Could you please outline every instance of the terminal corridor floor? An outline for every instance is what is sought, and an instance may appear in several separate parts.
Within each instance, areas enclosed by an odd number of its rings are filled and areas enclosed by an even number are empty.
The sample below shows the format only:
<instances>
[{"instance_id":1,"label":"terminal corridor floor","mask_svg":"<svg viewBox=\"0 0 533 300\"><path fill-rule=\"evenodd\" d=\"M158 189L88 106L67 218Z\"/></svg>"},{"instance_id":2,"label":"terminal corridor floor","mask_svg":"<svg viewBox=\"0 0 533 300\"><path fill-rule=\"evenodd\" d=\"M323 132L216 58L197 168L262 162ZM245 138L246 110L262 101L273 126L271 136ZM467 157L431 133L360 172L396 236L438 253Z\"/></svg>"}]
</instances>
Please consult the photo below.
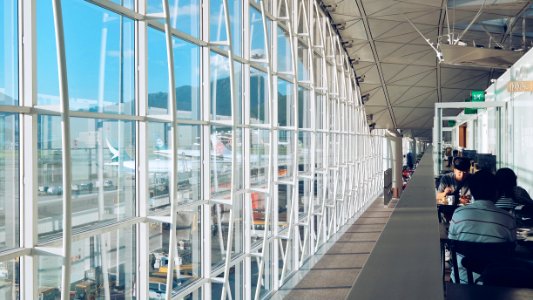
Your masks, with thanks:
<instances>
[{"instance_id":1,"label":"terminal corridor floor","mask_svg":"<svg viewBox=\"0 0 533 300\"><path fill-rule=\"evenodd\" d=\"M398 200L395 199L389 203L388 207L383 205L383 198L380 197L375 200L357 221L351 225L337 241L301 280L295 287L290 290L286 290L282 287L278 296L284 299L304 299L308 300L315 299L345 299L357 277L364 266L383 230Z\"/></svg>"}]
</instances>

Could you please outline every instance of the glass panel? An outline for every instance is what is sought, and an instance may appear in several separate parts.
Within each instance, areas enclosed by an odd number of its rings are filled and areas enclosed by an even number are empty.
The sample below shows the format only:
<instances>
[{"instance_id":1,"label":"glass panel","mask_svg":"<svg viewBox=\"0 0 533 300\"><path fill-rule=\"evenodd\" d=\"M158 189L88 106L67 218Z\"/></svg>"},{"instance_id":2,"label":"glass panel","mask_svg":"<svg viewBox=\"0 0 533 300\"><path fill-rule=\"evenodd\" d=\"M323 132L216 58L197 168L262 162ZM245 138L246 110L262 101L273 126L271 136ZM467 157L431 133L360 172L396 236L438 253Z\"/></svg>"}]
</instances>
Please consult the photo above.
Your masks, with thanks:
<instances>
[{"instance_id":1,"label":"glass panel","mask_svg":"<svg viewBox=\"0 0 533 300\"><path fill-rule=\"evenodd\" d=\"M200 154L201 150L200 145L201 130L200 126L194 125L178 125L178 199L179 203L188 203L194 201L199 201L201 197L201 158Z\"/></svg>"},{"instance_id":2,"label":"glass panel","mask_svg":"<svg viewBox=\"0 0 533 300\"><path fill-rule=\"evenodd\" d=\"M117 221L133 216L135 205L135 138L135 122L85 119L72 118L71 123L72 149L72 204L73 216L72 223L74 227L83 226L95 223ZM45 235L61 234L62 202L62 160L60 117L39 116L38 153L39 177L39 222L38 231L42 239Z\"/></svg>"},{"instance_id":3,"label":"glass panel","mask_svg":"<svg viewBox=\"0 0 533 300\"><path fill-rule=\"evenodd\" d=\"M62 258L55 256L37 256L38 274L37 278L38 286L38 291L39 299L52 299L56 300L61 298L61 291L59 287L61 286L61 278Z\"/></svg>"},{"instance_id":4,"label":"glass panel","mask_svg":"<svg viewBox=\"0 0 533 300\"><path fill-rule=\"evenodd\" d=\"M112 2L116 3L125 7L133 10L134 9L134 5L133 0L111 0Z\"/></svg>"},{"instance_id":5,"label":"glass panel","mask_svg":"<svg viewBox=\"0 0 533 300\"><path fill-rule=\"evenodd\" d=\"M299 87L298 92L298 128L311 128L311 102L310 91Z\"/></svg>"},{"instance_id":6,"label":"glass panel","mask_svg":"<svg viewBox=\"0 0 533 300\"><path fill-rule=\"evenodd\" d=\"M211 165L211 197L218 199L230 199L232 163L232 153L231 146L232 132L230 127L211 127L211 143L210 147Z\"/></svg>"},{"instance_id":7,"label":"glass panel","mask_svg":"<svg viewBox=\"0 0 533 300\"><path fill-rule=\"evenodd\" d=\"M243 292L244 283L243 280L243 276L244 272L243 263L238 263L230 268L230 272L228 280L230 285L230 291L233 299L245 299ZM212 293L213 299L221 299L223 286L218 283L212 283ZM224 277L222 273L219 277L220 278Z\"/></svg>"},{"instance_id":8,"label":"glass panel","mask_svg":"<svg viewBox=\"0 0 533 300\"><path fill-rule=\"evenodd\" d=\"M70 295L71 299L104 299L104 297L111 299L132 299L135 279L137 275L135 266L136 258L136 250L135 231L133 227L110 232L73 242L72 247L71 262ZM40 299L59 299L60 291L62 259L54 256L39 256L37 261L38 269L38 282Z\"/></svg>"},{"instance_id":9,"label":"glass panel","mask_svg":"<svg viewBox=\"0 0 533 300\"><path fill-rule=\"evenodd\" d=\"M178 30L197 38L199 38L200 28L200 19L201 13L200 6L201 8L200 0L169 0L170 18L170 23L172 27ZM156 14L163 13L162 0L147 0L147 14ZM166 21L162 18L157 20L163 24Z\"/></svg>"},{"instance_id":10,"label":"glass panel","mask_svg":"<svg viewBox=\"0 0 533 300\"><path fill-rule=\"evenodd\" d=\"M170 201L169 200L169 185L172 150L169 148L171 137L171 123L158 123L152 122L148 124L148 145L149 173L149 198L148 207L150 211L147 213L150 215L156 213L156 214L161 210L169 210Z\"/></svg>"},{"instance_id":11,"label":"glass panel","mask_svg":"<svg viewBox=\"0 0 533 300\"><path fill-rule=\"evenodd\" d=\"M161 31L148 26L147 29L147 37L148 41L147 45L148 49L147 61L148 69L147 83L148 89L148 102L149 114L160 115L168 113L168 93L169 89L168 84L168 62L166 49L165 34ZM161 3L161 1L156 2Z\"/></svg>"},{"instance_id":12,"label":"glass panel","mask_svg":"<svg viewBox=\"0 0 533 300\"><path fill-rule=\"evenodd\" d=\"M269 132L266 130L262 130L252 129L251 131L250 168L251 172L250 176L251 186L253 187L266 188L268 183L269 151Z\"/></svg>"},{"instance_id":13,"label":"glass panel","mask_svg":"<svg viewBox=\"0 0 533 300\"><path fill-rule=\"evenodd\" d=\"M264 262L262 275L260 289L260 298L264 297L272 288L272 284L273 276L271 260L272 254L272 248L273 250L272 244L268 244L266 249L267 249L264 253ZM258 280L259 270L259 260L253 259L251 265L251 273L252 291L251 298L254 298L256 292ZM262 251L261 249L258 251Z\"/></svg>"},{"instance_id":14,"label":"glass panel","mask_svg":"<svg viewBox=\"0 0 533 300\"><path fill-rule=\"evenodd\" d=\"M36 27L37 35L37 86L38 90L37 101L38 105L59 105L59 94L58 71L56 52L55 31L53 21L52 1L36 1L37 11L37 23Z\"/></svg>"},{"instance_id":15,"label":"glass panel","mask_svg":"<svg viewBox=\"0 0 533 300\"><path fill-rule=\"evenodd\" d=\"M134 21L84 1L64 1L63 10L66 56L70 103L70 109L78 111L93 111L123 114L133 114L135 107L134 76L135 69L134 56ZM83 16L83 26L80 26L79 16Z\"/></svg>"},{"instance_id":16,"label":"glass panel","mask_svg":"<svg viewBox=\"0 0 533 300\"><path fill-rule=\"evenodd\" d=\"M0 40L3 45L0 49L0 105L18 105L18 49L18 31L17 24L18 20L17 9L17 5L18 1L4 1L0 6L0 20L2 20L2 27L0 30Z\"/></svg>"},{"instance_id":17,"label":"glass panel","mask_svg":"<svg viewBox=\"0 0 533 300\"><path fill-rule=\"evenodd\" d=\"M230 90L230 74L229 61L227 57L219 55L211 51L210 56L210 88L211 118L229 121L231 120L232 104Z\"/></svg>"},{"instance_id":18,"label":"glass panel","mask_svg":"<svg viewBox=\"0 0 533 300\"><path fill-rule=\"evenodd\" d=\"M229 235L230 207L220 204L211 205L211 263L214 269L223 264L225 260L227 248L227 244ZM243 214L242 205L244 196L241 194L234 196L237 198L233 207L234 220L233 233L233 242L231 248L231 256L232 258L241 254L243 250Z\"/></svg>"},{"instance_id":19,"label":"glass panel","mask_svg":"<svg viewBox=\"0 0 533 300\"><path fill-rule=\"evenodd\" d=\"M63 189L62 184L62 158L63 152L61 148L62 139L61 132L60 117L44 115L38 117L38 132L37 136L38 140L37 144L38 174L38 232L41 234L61 233L62 219L62 193ZM94 150L90 155L94 155Z\"/></svg>"},{"instance_id":20,"label":"glass panel","mask_svg":"<svg viewBox=\"0 0 533 300\"><path fill-rule=\"evenodd\" d=\"M253 124L259 123L260 124L267 124L270 122L269 117L269 105L270 101L269 96L269 88L267 79L267 74L251 67L250 72L250 89L251 93L250 98L250 122Z\"/></svg>"},{"instance_id":21,"label":"glass panel","mask_svg":"<svg viewBox=\"0 0 533 300\"><path fill-rule=\"evenodd\" d=\"M176 91L176 97L178 114L177 119L199 119L201 110L200 103L200 47L177 38L173 38L175 83Z\"/></svg>"},{"instance_id":22,"label":"glass panel","mask_svg":"<svg viewBox=\"0 0 533 300\"><path fill-rule=\"evenodd\" d=\"M18 133L19 120L18 115L0 113L0 201L0 251L5 249L18 247L19 243L19 149L19 131Z\"/></svg>"},{"instance_id":23,"label":"glass panel","mask_svg":"<svg viewBox=\"0 0 533 300\"><path fill-rule=\"evenodd\" d=\"M279 126L294 126L294 95L293 84L283 80L278 80L278 94L277 92L278 100L278 122Z\"/></svg>"},{"instance_id":24,"label":"glass panel","mask_svg":"<svg viewBox=\"0 0 533 300\"><path fill-rule=\"evenodd\" d=\"M298 80L303 81L309 80L309 49L303 44L299 42L298 45Z\"/></svg>"},{"instance_id":25,"label":"glass panel","mask_svg":"<svg viewBox=\"0 0 533 300\"><path fill-rule=\"evenodd\" d=\"M201 208L197 207L189 211L181 211L177 213L176 236L176 248L177 252L173 269L173 288L175 293L201 277L201 269L202 265L201 252L201 228L200 224ZM150 298L158 299L165 296L166 280L169 268L169 257L170 225L167 223L162 224L150 223L150 239L149 270L150 274L149 287Z\"/></svg>"},{"instance_id":26,"label":"glass panel","mask_svg":"<svg viewBox=\"0 0 533 300\"><path fill-rule=\"evenodd\" d=\"M285 30L278 26L277 31L277 39L278 45L277 49L278 65L278 71L285 72L293 72L291 46L289 35Z\"/></svg>"},{"instance_id":27,"label":"glass panel","mask_svg":"<svg viewBox=\"0 0 533 300\"><path fill-rule=\"evenodd\" d=\"M0 262L0 299L13 299L11 300L19 299L19 287L20 283L19 280L20 276L19 271L19 264L20 258L16 258L11 260Z\"/></svg>"},{"instance_id":28,"label":"glass panel","mask_svg":"<svg viewBox=\"0 0 533 300\"><path fill-rule=\"evenodd\" d=\"M263 25L261 12L257 10L251 7L249 12L250 16L250 42L251 60L265 60L261 64L266 66L266 59L267 61L265 46L265 41Z\"/></svg>"},{"instance_id":29,"label":"glass panel","mask_svg":"<svg viewBox=\"0 0 533 300\"><path fill-rule=\"evenodd\" d=\"M295 163L294 154L294 138L295 134L291 131L279 131L278 138L278 178L285 180L291 180L293 173L293 167Z\"/></svg>"}]
</instances>

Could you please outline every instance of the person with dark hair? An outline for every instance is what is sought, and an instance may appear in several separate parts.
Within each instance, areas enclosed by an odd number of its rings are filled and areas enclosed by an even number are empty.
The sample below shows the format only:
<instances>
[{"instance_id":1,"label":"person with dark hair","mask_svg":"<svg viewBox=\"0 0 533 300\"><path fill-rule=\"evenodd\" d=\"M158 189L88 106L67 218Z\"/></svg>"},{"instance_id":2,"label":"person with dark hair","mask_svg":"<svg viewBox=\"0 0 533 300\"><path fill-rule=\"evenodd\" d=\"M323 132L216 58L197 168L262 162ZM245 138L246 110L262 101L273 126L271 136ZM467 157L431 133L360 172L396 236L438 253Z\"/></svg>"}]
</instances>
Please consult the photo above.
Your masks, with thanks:
<instances>
[{"instance_id":1,"label":"person with dark hair","mask_svg":"<svg viewBox=\"0 0 533 300\"><path fill-rule=\"evenodd\" d=\"M470 167L470 163L469 159L461 157L456 157L453 162L453 172L442 176L437 190L437 202L440 204L448 204L446 197L452 195L454 199L453 204L459 204L457 203L465 204L469 202L470 196L468 181Z\"/></svg>"},{"instance_id":2,"label":"person with dark hair","mask_svg":"<svg viewBox=\"0 0 533 300\"><path fill-rule=\"evenodd\" d=\"M527 191L521 187L517 186L517 177L513 170L509 168L500 168L496 173L496 177L498 182L498 186L500 195L500 199L496 202L496 206L507 210L511 210L520 205L533 206L533 201Z\"/></svg>"},{"instance_id":3,"label":"person with dark hair","mask_svg":"<svg viewBox=\"0 0 533 300\"><path fill-rule=\"evenodd\" d=\"M495 206L495 202L498 198L498 186L496 176L489 171L485 170L481 170L470 177L469 182L470 191L474 199L473 203L469 205L457 208L454 213L450 224L448 238L454 240L483 243L506 242L512 242L516 240L516 224L513 216L508 212ZM458 254L458 263L461 283L467 283L467 276L466 271L461 264L462 256Z\"/></svg>"}]
</instances>

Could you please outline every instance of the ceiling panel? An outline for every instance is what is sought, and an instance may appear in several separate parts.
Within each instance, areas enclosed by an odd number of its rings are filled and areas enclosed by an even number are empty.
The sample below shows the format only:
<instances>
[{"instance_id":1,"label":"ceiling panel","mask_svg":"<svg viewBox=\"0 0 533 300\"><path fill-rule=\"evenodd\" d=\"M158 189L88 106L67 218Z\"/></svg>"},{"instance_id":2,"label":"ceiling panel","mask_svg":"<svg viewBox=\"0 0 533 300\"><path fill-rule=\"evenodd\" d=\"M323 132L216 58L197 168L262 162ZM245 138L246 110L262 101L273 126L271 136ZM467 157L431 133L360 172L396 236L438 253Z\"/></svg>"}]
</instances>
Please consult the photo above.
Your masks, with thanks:
<instances>
[{"instance_id":1,"label":"ceiling panel","mask_svg":"<svg viewBox=\"0 0 533 300\"><path fill-rule=\"evenodd\" d=\"M359 63L353 66L358 76L365 76L364 82L360 83L361 94L370 94L369 100L365 105L367 112L376 114L373 120L378 128L402 129L410 127L412 134L421 134L428 138L432 134L434 103L438 101L462 101L470 96L471 90L482 90L488 87L491 78L497 78L504 71L500 69L478 68L464 65L459 67L439 63L437 56L438 51L442 51L440 43L449 43L448 32L453 33L456 39L474 18L481 6L485 4L481 15L460 39L471 47L480 46L494 48L496 41L501 42L506 50L521 48L521 19L511 28L514 34L511 38L503 35L509 25L509 17L514 17L525 8L529 9L524 15L533 18L533 10L529 1L496 0L459 0L453 1L431 0L328 0L323 3L338 3L336 10L331 15L334 23L346 22L345 29L340 30L342 40L351 42L351 47L345 48L351 59L359 59ZM528 28L526 46L532 45L533 33L533 20L527 19L526 24ZM450 5L448 10L450 29L447 28L443 5ZM457 114L462 110L449 110L446 114ZM391 118L388 107L392 108L394 120ZM437 36L439 27L442 27L441 37ZM453 8L451 4L462 7L458 10ZM433 49L426 39L438 50Z\"/></svg>"}]
</instances>

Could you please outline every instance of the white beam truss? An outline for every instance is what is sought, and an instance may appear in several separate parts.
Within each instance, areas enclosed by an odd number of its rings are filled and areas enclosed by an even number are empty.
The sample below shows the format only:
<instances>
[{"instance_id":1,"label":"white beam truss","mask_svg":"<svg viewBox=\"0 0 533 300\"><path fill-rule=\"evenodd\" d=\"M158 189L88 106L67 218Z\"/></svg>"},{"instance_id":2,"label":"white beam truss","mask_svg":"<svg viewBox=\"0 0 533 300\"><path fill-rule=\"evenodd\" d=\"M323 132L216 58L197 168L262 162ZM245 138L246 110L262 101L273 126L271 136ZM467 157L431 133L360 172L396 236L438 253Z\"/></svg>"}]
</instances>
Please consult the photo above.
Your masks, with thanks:
<instances>
[{"instance_id":1,"label":"white beam truss","mask_svg":"<svg viewBox=\"0 0 533 300\"><path fill-rule=\"evenodd\" d=\"M99 261L102 280L95 289L98 297L110 300L112 293L122 293L128 298L148 299L153 292L166 299L227 299L261 299L269 297L309 260L342 226L358 217L372 200L382 192L382 137L370 133L355 76L340 40L321 8L319 0L247 0L240 2L224 0L201 0L189 7L177 0L161 0L160 4L139 0L130 5L107 0L91 0L84 4L133 22L134 67L130 74L134 81L135 113L114 113L103 110L104 76L107 35L102 34L100 81L100 106L97 111L82 111L72 108L67 81L71 82L66 49L70 47L64 36L65 1L52 0L59 91L58 106L43 105L37 101L37 40L38 13L35 1L19 0L18 47L20 104L0 106L0 111L18 116L20 195L13 204L20 207L20 238L16 248L1 250L0 262L20 262L20 288L12 293L26 299L39 298L46 288L67 300L81 285L80 274L90 274L72 267L76 259L74 243L83 243L93 251L87 259ZM118 122L119 140L123 134L125 121L134 124L134 207L131 217L79 228L72 220L82 212L74 211L73 174L71 124L72 119ZM39 192L40 174L38 142L41 134L38 121L42 116L61 119L61 175L62 181L60 233L41 240ZM168 80L168 108L165 114L151 114L148 100L149 44L148 34L150 30L164 35L164 49ZM150 169L152 123L168 127L168 208L153 212L149 206L154 175ZM179 164L188 162L179 151L178 138L182 135L179 125L199 128L199 196L190 203L181 202L182 195L192 192L181 184L183 175ZM199 119L181 118L176 93L178 75L197 72L200 80ZM97 222L103 222L105 213L104 166L103 129L99 128L97 160ZM200 70L181 70L175 68L176 41L184 41L198 48ZM215 101L222 99L215 81L222 77L215 64L226 63L231 116L220 117ZM251 113L252 87L252 72L263 73L263 119ZM57 283L45 283L40 264L44 256L60 258L62 270ZM198 33L182 32L179 28L183 12L198 16ZM214 154L221 146L213 139L220 138L216 128L224 128L230 136L223 146L230 148L231 155ZM179 236L182 224L178 216L193 211L197 214L187 229L190 240ZM229 186L224 197L219 191L223 167L218 160L229 166ZM184 249L196 233L196 246L190 246L194 262L189 265L182 262ZM129 290L117 288L124 272L133 272ZM155 254L162 256L169 264L156 268L152 259ZM118 232L133 229L135 240L121 239ZM262 46L263 54L252 49L253 42ZM120 254L119 247L127 247L127 259ZM280 90L280 85L286 83L290 90ZM218 26L218 32L213 35L212 26ZM117 211L123 209L119 203L114 205ZM160 290L149 289L156 283ZM211 12L219 8L217 17ZM121 157L119 169L125 164ZM121 180L118 189L125 188ZM154 250L154 238L159 246ZM493 104L478 104L487 107Z\"/></svg>"}]
</instances>

